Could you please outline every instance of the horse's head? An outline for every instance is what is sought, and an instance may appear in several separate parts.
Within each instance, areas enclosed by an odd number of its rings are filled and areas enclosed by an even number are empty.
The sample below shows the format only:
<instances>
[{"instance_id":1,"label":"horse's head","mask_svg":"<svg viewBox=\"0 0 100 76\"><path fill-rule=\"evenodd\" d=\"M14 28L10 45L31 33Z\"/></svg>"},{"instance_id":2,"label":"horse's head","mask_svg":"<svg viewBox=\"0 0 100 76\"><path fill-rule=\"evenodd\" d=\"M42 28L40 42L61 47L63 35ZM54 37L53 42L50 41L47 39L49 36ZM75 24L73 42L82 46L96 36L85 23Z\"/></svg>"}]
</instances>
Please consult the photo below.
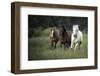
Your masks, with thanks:
<instances>
[{"instance_id":1,"label":"horse's head","mask_svg":"<svg viewBox=\"0 0 100 76\"><path fill-rule=\"evenodd\" d=\"M66 30L64 26L62 26L59 28L59 32L60 36L63 36L66 32Z\"/></svg>"},{"instance_id":2,"label":"horse's head","mask_svg":"<svg viewBox=\"0 0 100 76\"><path fill-rule=\"evenodd\" d=\"M79 25L73 25L73 34L76 39L77 35L77 34L79 30Z\"/></svg>"}]
</instances>

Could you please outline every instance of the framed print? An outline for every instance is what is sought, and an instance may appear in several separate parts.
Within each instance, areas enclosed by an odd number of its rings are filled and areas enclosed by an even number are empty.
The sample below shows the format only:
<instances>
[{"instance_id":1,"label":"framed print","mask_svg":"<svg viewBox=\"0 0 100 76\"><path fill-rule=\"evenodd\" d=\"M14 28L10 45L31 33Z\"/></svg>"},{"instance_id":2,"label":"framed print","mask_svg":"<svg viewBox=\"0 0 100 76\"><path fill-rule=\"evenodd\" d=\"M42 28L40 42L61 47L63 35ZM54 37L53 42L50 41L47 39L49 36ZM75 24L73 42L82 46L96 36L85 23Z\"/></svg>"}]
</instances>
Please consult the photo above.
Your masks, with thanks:
<instances>
[{"instance_id":1,"label":"framed print","mask_svg":"<svg viewBox=\"0 0 100 76\"><path fill-rule=\"evenodd\" d=\"M97 69L97 7L91 6L84 6L70 5L52 4L38 3L18 2L15 2L11 3L11 72L16 74L27 73L31 73L48 72L65 71L80 70L93 69Z\"/></svg>"}]
</instances>

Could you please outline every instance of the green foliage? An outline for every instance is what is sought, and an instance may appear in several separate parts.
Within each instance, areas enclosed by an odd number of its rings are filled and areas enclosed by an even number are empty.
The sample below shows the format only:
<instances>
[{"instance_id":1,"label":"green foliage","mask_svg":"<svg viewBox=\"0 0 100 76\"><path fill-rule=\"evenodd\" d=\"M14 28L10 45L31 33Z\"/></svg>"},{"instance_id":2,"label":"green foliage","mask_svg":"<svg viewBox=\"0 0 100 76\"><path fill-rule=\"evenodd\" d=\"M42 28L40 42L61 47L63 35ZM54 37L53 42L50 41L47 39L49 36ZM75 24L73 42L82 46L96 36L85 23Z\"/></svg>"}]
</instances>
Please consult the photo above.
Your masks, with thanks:
<instances>
[{"instance_id":1,"label":"green foliage","mask_svg":"<svg viewBox=\"0 0 100 76\"><path fill-rule=\"evenodd\" d=\"M28 37L30 38L35 36L36 37L43 36L47 36L48 34L48 29L46 28L53 27L57 26L55 27L64 26L66 29L67 30L71 31L74 24L78 24L81 31L87 32L88 30L88 26L87 28L88 22L88 18L86 17L76 17L62 16L49 16L43 15L45 16L41 15L28 15Z\"/></svg>"}]
</instances>

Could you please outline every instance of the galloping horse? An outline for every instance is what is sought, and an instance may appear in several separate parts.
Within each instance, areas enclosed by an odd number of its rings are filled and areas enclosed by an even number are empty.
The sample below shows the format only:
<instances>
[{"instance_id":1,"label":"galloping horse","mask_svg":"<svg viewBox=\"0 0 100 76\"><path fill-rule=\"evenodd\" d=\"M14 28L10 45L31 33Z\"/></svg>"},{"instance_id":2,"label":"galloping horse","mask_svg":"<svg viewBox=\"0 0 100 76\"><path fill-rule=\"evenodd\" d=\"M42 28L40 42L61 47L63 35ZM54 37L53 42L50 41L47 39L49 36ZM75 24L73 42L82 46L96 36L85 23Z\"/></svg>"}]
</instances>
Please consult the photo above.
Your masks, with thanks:
<instances>
[{"instance_id":1,"label":"galloping horse","mask_svg":"<svg viewBox=\"0 0 100 76\"><path fill-rule=\"evenodd\" d=\"M81 31L80 31L78 26L80 25L73 25L73 32L71 38L71 48L74 48L75 51L76 49L79 45L79 49L82 42L82 35L83 35Z\"/></svg>"},{"instance_id":2,"label":"galloping horse","mask_svg":"<svg viewBox=\"0 0 100 76\"><path fill-rule=\"evenodd\" d=\"M56 48L57 42L59 41L58 30L57 32L56 28L52 28L49 36L50 36L51 47Z\"/></svg>"},{"instance_id":3,"label":"galloping horse","mask_svg":"<svg viewBox=\"0 0 100 76\"><path fill-rule=\"evenodd\" d=\"M65 49L66 46L69 47L71 43L71 32L67 32L65 28L64 27L63 25L59 30L59 35L60 47L64 46Z\"/></svg>"}]
</instances>

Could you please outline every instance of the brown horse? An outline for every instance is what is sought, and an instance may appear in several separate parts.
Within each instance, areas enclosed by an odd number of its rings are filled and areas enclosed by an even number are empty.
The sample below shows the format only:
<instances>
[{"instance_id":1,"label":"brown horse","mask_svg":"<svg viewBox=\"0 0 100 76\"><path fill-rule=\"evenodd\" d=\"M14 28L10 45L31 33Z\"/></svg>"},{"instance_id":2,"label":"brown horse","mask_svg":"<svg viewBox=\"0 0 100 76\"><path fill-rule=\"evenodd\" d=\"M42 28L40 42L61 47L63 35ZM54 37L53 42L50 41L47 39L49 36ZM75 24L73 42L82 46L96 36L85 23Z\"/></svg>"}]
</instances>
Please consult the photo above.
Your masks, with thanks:
<instances>
[{"instance_id":1,"label":"brown horse","mask_svg":"<svg viewBox=\"0 0 100 76\"><path fill-rule=\"evenodd\" d=\"M52 30L51 28L50 36L49 34L50 38L51 46L52 48L56 48L56 46L59 40L58 33L56 29L57 28L53 28Z\"/></svg>"},{"instance_id":2,"label":"brown horse","mask_svg":"<svg viewBox=\"0 0 100 76\"><path fill-rule=\"evenodd\" d=\"M64 27L63 25L59 30L59 35L60 47L64 46L64 48L69 47L71 44L71 32L67 32L65 28Z\"/></svg>"}]
</instances>

